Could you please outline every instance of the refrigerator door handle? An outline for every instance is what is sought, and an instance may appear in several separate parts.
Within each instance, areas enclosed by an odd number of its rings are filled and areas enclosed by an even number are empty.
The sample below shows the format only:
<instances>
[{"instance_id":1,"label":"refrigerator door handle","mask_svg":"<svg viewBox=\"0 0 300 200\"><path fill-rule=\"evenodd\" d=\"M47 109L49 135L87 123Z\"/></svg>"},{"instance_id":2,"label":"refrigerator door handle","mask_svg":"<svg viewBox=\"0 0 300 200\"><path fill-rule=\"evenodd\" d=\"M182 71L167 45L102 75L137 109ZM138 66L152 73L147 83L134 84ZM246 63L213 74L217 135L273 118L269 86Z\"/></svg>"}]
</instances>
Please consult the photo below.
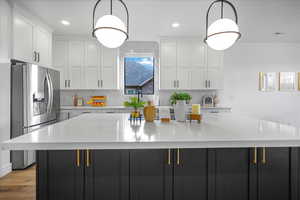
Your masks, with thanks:
<instances>
[{"instance_id":1,"label":"refrigerator door handle","mask_svg":"<svg viewBox=\"0 0 300 200\"><path fill-rule=\"evenodd\" d=\"M50 112L52 112L53 108L54 96L54 92L53 81L51 76L49 72L48 73L49 78L51 89L51 107Z\"/></svg>"},{"instance_id":2,"label":"refrigerator door handle","mask_svg":"<svg viewBox=\"0 0 300 200\"><path fill-rule=\"evenodd\" d=\"M53 93L52 85L50 76L48 72L47 72L46 76L48 87L48 99L49 97L48 102L47 109L47 113L50 113L52 109Z\"/></svg>"}]
</instances>

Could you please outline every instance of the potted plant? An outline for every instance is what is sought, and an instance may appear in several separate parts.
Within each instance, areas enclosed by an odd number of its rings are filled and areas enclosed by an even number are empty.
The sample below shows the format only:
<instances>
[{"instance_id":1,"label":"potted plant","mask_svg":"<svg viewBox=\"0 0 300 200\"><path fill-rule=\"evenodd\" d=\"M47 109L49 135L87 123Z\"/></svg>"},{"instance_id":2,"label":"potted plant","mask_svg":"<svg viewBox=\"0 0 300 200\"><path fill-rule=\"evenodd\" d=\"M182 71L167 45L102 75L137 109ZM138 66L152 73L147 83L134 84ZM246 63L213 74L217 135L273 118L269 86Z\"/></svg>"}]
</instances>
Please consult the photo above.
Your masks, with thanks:
<instances>
[{"instance_id":1,"label":"potted plant","mask_svg":"<svg viewBox=\"0 0 300 200\"><path fill-rule=\"evenodd\" d=\"M143 108L145 104L146 103L142 101L138 101L140 100L136 97L132 97L131 96L130 101L128 101L124 102L124 106L129 107L135 108L134 109L134 110L131 114L131 118L138 118L140 117L140 113L138 109L141 108Z\"/></svg>"},{"instance_id":2,"label":"potted plant","mask_svg":"<svg viewBox=\"0 0 300 200\"><path fill-rule=\"evenodd\" d=\"M187 93L176 93L176 92L172 94L170 98L170 103L174 106L174 110L175 118L177 121L185 121L186 119L187 103L193 98Z\"/></svg>"}]
</instances>

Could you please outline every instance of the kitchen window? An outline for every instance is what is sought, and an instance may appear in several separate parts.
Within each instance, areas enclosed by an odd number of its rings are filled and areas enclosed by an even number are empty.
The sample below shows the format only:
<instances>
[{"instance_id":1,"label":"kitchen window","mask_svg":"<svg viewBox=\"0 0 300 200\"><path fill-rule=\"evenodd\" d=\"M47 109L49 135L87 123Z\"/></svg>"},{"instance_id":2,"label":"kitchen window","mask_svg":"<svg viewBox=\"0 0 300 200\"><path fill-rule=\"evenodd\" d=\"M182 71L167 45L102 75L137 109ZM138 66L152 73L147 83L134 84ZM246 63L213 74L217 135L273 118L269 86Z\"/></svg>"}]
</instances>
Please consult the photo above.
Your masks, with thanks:
<instances>
[{"instance_id":1,"label":"kitchen window","mask_svg":"<svg viewBox=\"0 0 300 200\"><path fill-rule=\"evenodd\" d=\"M142 92L142 94L147 95L153 95L154 93L154 65L155 67L154 61L154 57L152 56L147 56L143 57L125 57L124 60L124 90L126 95L135 95L139 93L137 92Z\"/></svg>"}]
</instances>

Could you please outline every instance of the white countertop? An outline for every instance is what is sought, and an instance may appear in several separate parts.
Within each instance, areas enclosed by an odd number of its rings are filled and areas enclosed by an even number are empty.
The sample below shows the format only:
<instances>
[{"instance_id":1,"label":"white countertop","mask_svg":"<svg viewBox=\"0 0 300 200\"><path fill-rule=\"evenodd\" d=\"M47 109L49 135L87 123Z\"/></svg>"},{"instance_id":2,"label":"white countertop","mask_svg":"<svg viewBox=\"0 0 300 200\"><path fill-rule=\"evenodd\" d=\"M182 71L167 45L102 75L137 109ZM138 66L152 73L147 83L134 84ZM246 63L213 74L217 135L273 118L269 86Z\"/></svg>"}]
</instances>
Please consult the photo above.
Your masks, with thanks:
<instances>
[{"instance_id":1,"label":"white countertop","mask_svg":"<svg viewBox=\"0 0 300 200\"><path fill-rule=\"evenodd\" d=\"M128 110L132 110L132 108L123 106L110 106L98 107L88 106L84 105L86 106L61 106L61 109L64 110L108 110L115 109L119 110L121 109ZM205 110L216 109L223 110L223 109L227 110L231 110L231 108L227 107L201 107L201 109ZM157 108L165 107L170 108L172 108L172 106L157 106Z\"/></svg>"},{"instance_id":2,"label":"white countertop","mask_svg":"<svg viewBox=\"0 0 300 200\"><path fill-rule=\"evenodd\" d=\"M84 109L89 110L105 110L109 109L107 110L114 109L127 109L125 110L133 109L128 107L122 106L106 106L100 107L90 106L84 105L86 106L61 106L61 109L64 110L80 110Z\"/></svg>"},{"instance_id":3,"label":"white countertop","mask_svg":"<svg viewBox=\"0 0 300 200\"><path fill-rule=\"evenodd\" d=\"M5 142L1 144L3 150L53 150L58 149L62 150L66 149L128 149L167 148L204 148L249 147L261 147L300 146L300 132L299 128L274 122L255 119L244 116L239 116L228 113L224 114L206 114L201 124L195 122L189 123L171 121L170 123L161 123L159 120L154 123L145 123L144 121L139 125L130 124L128 118L128 114L84 114L78 117L42 128L36 131L20 137Z\"/></svg>"}]
</instances>

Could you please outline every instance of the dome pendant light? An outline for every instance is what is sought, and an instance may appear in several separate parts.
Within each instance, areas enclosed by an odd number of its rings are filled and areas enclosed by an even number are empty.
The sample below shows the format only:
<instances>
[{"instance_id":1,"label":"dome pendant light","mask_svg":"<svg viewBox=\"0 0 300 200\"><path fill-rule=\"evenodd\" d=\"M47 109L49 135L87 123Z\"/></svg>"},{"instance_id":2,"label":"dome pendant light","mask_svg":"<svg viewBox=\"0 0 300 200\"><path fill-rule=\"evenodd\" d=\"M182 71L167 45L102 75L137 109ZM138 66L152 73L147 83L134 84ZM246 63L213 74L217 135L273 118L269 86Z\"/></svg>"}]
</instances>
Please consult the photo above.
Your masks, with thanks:
<instances>
[{"instance_id":1,"label":"dome pendant light","mask_svg":"<svg viewBox=\"0 0 300 200\"><path fill-rule=\"evenodd\" d=\"M126 27L122 20L112 14L112 0L110 0L110 15L105 15L99 18L95 25L95 15L97 7L101 1L102 0L98 0L94 7L93 14L93 37L96 37L99 42L106 47L111 48L117 48L119 47L128 39L129 35L129 15L128 10L126 5L122 0L118 0L122 5L125 8L127 17L127 23Z\"/></svg>"},{"instance_id":2,"label":"dome pendant light","mask_svg":"<svg viewBox=\"0 0 300 200\"><path fill-rule=\"evenodd\" d=\"M231 47L235 42L241 38L241 34L239 31L238 22L238 18L236 9L232 3L226 0L215 0L209 7L206 17L206 36L205 41L210 48L217 50L225 50ZM213 5L220 2L221 4L221 19L219 19L214 22L208 27L208 20L210 11ZM228 4L233 10L234 12L235 17L235 21L223 17L224 9L224 3Z\"/></svg>"}]
</instances>

